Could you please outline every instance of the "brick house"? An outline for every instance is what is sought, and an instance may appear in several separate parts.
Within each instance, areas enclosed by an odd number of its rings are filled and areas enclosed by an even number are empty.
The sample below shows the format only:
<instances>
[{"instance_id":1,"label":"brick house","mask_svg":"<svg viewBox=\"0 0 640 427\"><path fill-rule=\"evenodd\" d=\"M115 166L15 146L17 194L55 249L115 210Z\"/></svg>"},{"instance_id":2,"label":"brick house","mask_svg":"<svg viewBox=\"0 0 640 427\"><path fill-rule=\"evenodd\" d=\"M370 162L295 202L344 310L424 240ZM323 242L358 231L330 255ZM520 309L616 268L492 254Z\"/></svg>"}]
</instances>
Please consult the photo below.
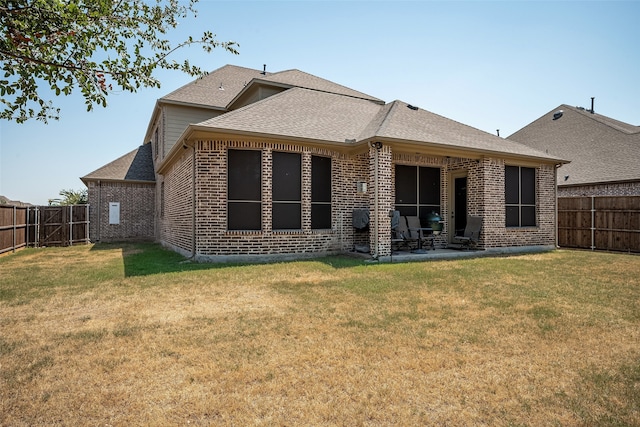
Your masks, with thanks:
<instances>
[{"instance_id":1,"label":"brick house","mask_svg":"<svg viewBox=\"0 0 640 427\"><path fill-rule=\"evenodd\" d=\"M596 113L593 106L589 109L568 106L563 104L516 132L508 138L544 152L570 160L570 164L565 164L558 170L558 195L562 197L581 196L640 196L640 126L631 125Z\"/></svg>"},{"instance_id":2,"label":"brick house","mask_svg":"<svg viewBox=\"0 0 640 427\"><path fill-rule=\"evenodd\" d=\"M245 260L267 256L278 259L351 251L355 246L368 246L373 257L387 257L391 250L391 211L398 210L404 215L424 216L435 211L444 219L444 230L436 243L445 245L458 229L463 229L468 215L480 215L484 221L480 244L481 248L556 247L556 170L561 158L489 134L400 101L386 102L295 69L274 73L227 65L157 100L142 147L81 179L88 185L93 217L99 218L90 235L97 240L118 239L143 236L127 233L145 216L148 224L145 236L194 259L214 261ZM155 175L138 176L130 157L144 156ZM362 230L353 226L353 212L357 209L369 210L369 225Z\"/></svg>"}]
</instances>

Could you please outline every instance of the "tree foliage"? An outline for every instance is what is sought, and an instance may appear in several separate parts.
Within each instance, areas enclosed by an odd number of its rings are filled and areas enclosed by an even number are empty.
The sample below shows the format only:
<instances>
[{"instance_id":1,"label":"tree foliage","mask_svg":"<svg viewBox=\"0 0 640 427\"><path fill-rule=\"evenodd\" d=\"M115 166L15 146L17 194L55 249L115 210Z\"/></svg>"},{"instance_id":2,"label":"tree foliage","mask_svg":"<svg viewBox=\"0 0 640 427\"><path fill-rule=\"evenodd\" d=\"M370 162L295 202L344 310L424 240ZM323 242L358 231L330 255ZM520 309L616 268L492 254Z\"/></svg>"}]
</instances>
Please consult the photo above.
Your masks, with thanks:
<instances>
[{"instance_id":1,"label":"tree foliage","mask_svg":"<svg viewBox=\"0 0 640 427\"><path fill-rule=\"evenodd\" d=\"M205 32L198 40L192 37L173 45L167 38L168 31L177 27L179 20L197 12L194 7L197 0L192 0L187 4L178 0L0 0L0 105L0 118L22 122L35 118L46 122L50 119L58 119L59 110L49 98L70 94L77 89L81 90L88 112L96 105L106 106L108 93L115 90L135 92L142 87L161 87L154 73L157 69L179 70L193 76L204 75L202 70L188 61L178 62L169 58L176 50L197 43L207 52L219 47L237 55L236 42L219 42L213 32Z\"/></svg>"},{"instance_id":2,"label":"tree foliage","mask_svg":"<svg viewBox=\"0 0 640 427\"><path fill-rule=\"evenodd\" d=\"M49 206L64 206L69 205L88 204L88 194L87 189L76 190L70 189L62 189L59 194L63 198L49 199Z\"/></svg>"}]
</instances>

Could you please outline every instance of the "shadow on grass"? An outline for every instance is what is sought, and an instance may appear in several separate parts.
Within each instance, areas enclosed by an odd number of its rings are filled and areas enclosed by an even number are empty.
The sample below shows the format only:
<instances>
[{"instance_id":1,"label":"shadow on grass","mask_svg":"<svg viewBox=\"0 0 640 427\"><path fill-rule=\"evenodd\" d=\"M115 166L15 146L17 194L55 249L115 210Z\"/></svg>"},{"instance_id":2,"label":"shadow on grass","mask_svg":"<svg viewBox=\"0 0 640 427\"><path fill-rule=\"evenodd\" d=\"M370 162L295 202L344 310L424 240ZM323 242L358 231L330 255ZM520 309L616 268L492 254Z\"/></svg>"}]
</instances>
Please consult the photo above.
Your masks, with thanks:
<instances>
[{"instance_id":1,"label":"shadow on grass","mask_svg":"<svg viewBox=\"0 0 640 427\"><path fill-rule=\"evenodd\" d=\"M190 271L196 271L254 265L258 266L263 264L257 263L202 263L193 261L156 243L148 242L125 242L123 243L98 243L92 247L91 251L111 250L121 250L123 259L125 276L130 277ZM332 256L313 259L315 261L324 263L336 269L347 268L363 265L363 260L346 256ZM287 261L282 263L299 261Z\"/></svg>"}]
</instances>

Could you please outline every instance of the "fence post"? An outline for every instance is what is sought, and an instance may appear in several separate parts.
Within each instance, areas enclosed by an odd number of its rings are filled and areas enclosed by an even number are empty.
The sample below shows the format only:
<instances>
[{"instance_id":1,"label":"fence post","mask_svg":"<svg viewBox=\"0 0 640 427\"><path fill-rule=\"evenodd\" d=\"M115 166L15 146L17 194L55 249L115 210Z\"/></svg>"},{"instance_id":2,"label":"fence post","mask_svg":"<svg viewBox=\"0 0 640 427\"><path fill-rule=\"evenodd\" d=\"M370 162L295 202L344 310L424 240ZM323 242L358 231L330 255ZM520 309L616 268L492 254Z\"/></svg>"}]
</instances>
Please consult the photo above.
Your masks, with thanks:
<instances>
[{"instance_id":1,"label":"fence post","mask_svg":"<svg viewBox=\"0 0 640 427\"><path fill-rule=\"evenodd\" d=\"M595 244L595 196L591 196L591 249L592 251L596 249Z\"/></svg>"},{"instance_id":2,"label":"fence post","mask_svg":"<svg viewBox=\"0 0 640 427\"><path fill-rule=\"evenodd\" d=\"M16 246L17 240L16 242L17 226L17 209L15 205L13 207L13 231L12 242L13 250L14 254L16 250Z\"/></svg>"},{"instance_id":3,"label":"fence post","mask_svg":"<svg viewBox=\"0 0 640 427\"><path fill-rule=\"evenodd\" d=\"M36 207L35 218L36 223L35 230L35 247L39 247L41 239L40 234L40 210L38 206Z\"/></svg>"},{"instance_id":4,"label":"fence post","mask_svg":"<svg viewBox=\"0 0 640 427\"><path fill-rule=\"evenodd\" d=\"M90 243L90 239L89 232L90 228L89 223L89 212L90 214L89 208L89 204L87 203L86 207L85 226L85 243L88 244Z\"/></svg>"},{"instance_id":5,"label":"fence post","mask_svg":"<svg viewBox=\"0 0 640 427\"><path fill-rule=\"evenodd\" d=\"M70 213L69 218L69 246L72 246L73 244L73 205L70 205L69 208Z\"/></svg>"}]
</instances>

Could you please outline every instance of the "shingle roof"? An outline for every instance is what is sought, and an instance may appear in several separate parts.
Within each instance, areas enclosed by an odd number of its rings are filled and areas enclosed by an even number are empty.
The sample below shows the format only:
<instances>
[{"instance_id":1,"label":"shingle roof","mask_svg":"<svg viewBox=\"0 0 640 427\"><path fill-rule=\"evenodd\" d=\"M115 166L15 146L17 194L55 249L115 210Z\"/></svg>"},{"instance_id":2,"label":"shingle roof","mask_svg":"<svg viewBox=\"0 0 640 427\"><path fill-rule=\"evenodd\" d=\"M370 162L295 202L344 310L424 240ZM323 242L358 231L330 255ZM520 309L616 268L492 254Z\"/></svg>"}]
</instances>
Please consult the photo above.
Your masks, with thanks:
<instances>
[{"instance_id":1,"label":"shingle roof","mask_svg":"<svg viewBox=\"0 0 640 427\"><path fill-rule=\"evenodd\" d=\"M379 99L355 90L307 73L296 69L269 74L260 80L280 83L297 87L333 93L353 97L371 100L375 102L383 103L385 102Z\"/></svg>"},{"instance_id":2,"label":"shingle roof","mask_svg":"<svg viewBox=\"0 0 640 427\"><path fill-rule=\"evenodd\" d=\"M261 71L247 68L230 65L226 65L196 80L181 87L161 98L160 101L169 101L224 109L247 84L254 78L265 77Z\"/></svg>"},{"instance_id":3,"label":"shingle roof","mask_svg":"<svg viewBox=\"0 0 640 427\"><path fill-rule=\"evenodd\" d=\"M338 94L375 101L382 103L379 99L319 77L297 70L288 70L274 73L270 73L252 69L230 65L226 65L180 88L159 99L161 101L178 102L222 109L226 109L229 104L239 93L252 84L276 83L288 87L299 87Z\"/></svg>"},{"instance_id":4,"label":"shingle roof","mask_svg":"<svg viewBox=\"0 0 640 427\"><path fill-rule=\"evenodd\" d=\"M370 101L302 88L293 88L242 108L200 123L199 127L205 127L255 133L344 143L348 139L355 139L363 131L364 127L379 111L380 105Z\"/></svg>"},{"instance_id":5,"label":"shingle roof","mask_svg":"<svg viewBox=\"0 0 640 427\"><path fill-rule=\"evenodd\" d=\"M152 155L151 144L145 144L117 159L81 178L85 185L88 181L101 180L134 181L142 181L155 182L155 176Z\"/></svg>"},{"instance_id":6,"label":"shingle roof","mask_svg":"<svg viewBox=\"0 0 640 427\"><path fill-rule=\"evenodd\" d=\"M635 180L640 180L640 127L626 123L582 109L562 104L507 138L511 140L517 141L542 151L568 159L571 163L563 166L559 172L558 185L562 186ZM562 109L562 116L554 120L554 114Z\"/></svg>"},{"instance_id":7,"label":"shingle roof","mask_svg":"<svg viewBox=\"0 0 640 427\"><path fill-rule=\"evenodd\" d=\"M445 147L451 147L516 155L541 158L552 160L554 157L516 142L506 140L497 136L419 108L413 107L403 101L394 101L388 108L383 120L375 131L373 135L361 135L362 139L369 138L384 138L396 140L412 141L436 144ZM555 160L562 160L558 156Z\"/></svg>"},{"instance_id":8,"label":"shingle roof","mask_svg":"<svg viewBox=\"0 0 640 427\"><path fill-rule=\"evenodd\" d=\"M398 101L385 105L367 100L301 88L293 88L242 108L197 124L200 129L222 130L230 133L239 132L351 144L372 139L403 141L440 145L444 148L452 148L509 154L548 160L561 160L519 143L509 141L421 109L409 108L408 104Z\"/></svg>"}]
</instances>

